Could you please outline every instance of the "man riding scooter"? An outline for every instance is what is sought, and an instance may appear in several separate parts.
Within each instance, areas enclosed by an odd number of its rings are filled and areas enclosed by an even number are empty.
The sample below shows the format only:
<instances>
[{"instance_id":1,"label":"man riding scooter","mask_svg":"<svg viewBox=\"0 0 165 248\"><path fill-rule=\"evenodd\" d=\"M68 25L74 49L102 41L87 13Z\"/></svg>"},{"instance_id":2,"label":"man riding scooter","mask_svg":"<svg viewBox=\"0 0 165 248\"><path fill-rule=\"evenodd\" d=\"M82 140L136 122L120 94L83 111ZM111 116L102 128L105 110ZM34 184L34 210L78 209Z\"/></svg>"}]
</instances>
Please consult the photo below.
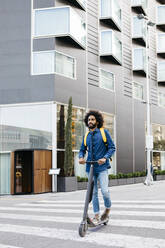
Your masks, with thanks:
<instances>
[{"instance_id":1,"label":"man riding scooter","mask_svg":"<svg viewBox=\"0 0 165 248\"><path fill-rule=\"evenodd\" d=\"M79 164L86 164L86 172L89 174L91 164L86 162L84 158L86 151L88 151L87 161L93 160L98 162L94 164L94 168L93 173L94 184L92 201L93 205L94 217L92 221L96 226L101 221L106 220L109 216L111 206L111 202L110 195L108 187L108 168L110 168L110 164L109 160L115 151L115 146L107 129L103 129L103 121L104 123L103 116L97 111L89 111L86 115L84 121L89 130L82 142L79 154ZM105 209L103 213L100 218L100 210L98 194L98 181L99 181L104 202Z\"/></svg>"}]
</instances>

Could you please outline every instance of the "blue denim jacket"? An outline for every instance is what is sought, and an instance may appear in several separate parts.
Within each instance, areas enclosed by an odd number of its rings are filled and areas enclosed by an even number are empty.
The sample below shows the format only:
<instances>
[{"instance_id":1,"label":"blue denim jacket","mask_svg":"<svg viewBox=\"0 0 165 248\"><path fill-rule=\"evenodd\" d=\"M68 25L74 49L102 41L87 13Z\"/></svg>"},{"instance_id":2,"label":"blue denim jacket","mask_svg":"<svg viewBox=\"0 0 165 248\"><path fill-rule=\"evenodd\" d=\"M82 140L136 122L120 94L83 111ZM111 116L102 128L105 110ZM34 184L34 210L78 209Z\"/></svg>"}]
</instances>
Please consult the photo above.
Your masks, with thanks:
<instances>
[{"instance_id":1,"label":"blue denim jacket","mask_svg":"<svg viewBox=\"0 0 165 248\"><path fill-rule=\"evenodd\" d=\"M86 142L87 142L88 152L87 161L91 161L92 157L92 145L91 147L92 139L92 134L93 136L93 160L97 161L98 160L102 158L106 158L106 162L104 164L100 165L97 163L94 164L94 174L96 174L108 168L110 168L110 164L109 160L115 151L115 146L108 131L109 130L104 129L107 140L107 146L105 145L101 134L100 129L96 128L92 133L92 131L88 134ZM84 145L84 137L83 139L79 154L79 158L80 158L84 157L86 152L86 148ZM86 166L86 172L89 172L90 170L90 164L87 163Z\"/></svg>"}]
</instances>

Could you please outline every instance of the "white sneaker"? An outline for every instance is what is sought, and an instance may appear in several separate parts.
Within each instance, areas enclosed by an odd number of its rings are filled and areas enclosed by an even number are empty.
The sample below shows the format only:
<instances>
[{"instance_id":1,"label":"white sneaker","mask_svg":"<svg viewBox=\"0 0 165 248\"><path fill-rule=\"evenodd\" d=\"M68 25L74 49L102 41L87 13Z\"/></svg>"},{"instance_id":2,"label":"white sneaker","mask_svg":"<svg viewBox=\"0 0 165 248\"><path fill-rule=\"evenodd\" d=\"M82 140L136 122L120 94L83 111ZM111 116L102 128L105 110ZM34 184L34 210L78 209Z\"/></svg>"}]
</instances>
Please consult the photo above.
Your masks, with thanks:
<instances>
[{"instance_id":1,"label":"white sneaker","mask_svg":"<svg viewBox=\"0 0 165 248\"><path fill-rule=\"evenodd\" d=\"M96 225L98 225L100 221L100 216L95 216L92 220L92 222Z\"/></svg>"}]
</instances>

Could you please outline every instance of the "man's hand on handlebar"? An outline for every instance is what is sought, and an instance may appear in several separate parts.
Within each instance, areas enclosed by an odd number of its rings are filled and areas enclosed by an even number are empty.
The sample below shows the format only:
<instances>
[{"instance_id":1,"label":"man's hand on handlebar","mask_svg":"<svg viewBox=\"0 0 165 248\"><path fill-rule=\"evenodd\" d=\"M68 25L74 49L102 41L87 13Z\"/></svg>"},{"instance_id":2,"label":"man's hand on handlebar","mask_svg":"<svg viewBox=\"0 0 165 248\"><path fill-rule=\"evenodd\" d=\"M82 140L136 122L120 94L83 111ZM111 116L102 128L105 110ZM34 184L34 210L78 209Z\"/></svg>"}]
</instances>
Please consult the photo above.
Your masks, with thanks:
<instances>
[{"instance_id":1,"label":"man's hand on handlebar","mask_svg":"<svg viewBox=\"0 0 165 248\"><path fill-rule=\"evenodd\" d=\"M98 164L101 165L105 163L106 162L106 158L102 158L98 160Z\"/></svg>"},{"instance_id":2,"label":"man's hand on handlebar","mask_svg":"<svg viewBox=\"0 0 165 248\"><path fill-rule=\"evenodd\" d=\"M86 162L84 158L80 158L79 160L79 164L85 164Z\"/></svg>"}]
</instances>

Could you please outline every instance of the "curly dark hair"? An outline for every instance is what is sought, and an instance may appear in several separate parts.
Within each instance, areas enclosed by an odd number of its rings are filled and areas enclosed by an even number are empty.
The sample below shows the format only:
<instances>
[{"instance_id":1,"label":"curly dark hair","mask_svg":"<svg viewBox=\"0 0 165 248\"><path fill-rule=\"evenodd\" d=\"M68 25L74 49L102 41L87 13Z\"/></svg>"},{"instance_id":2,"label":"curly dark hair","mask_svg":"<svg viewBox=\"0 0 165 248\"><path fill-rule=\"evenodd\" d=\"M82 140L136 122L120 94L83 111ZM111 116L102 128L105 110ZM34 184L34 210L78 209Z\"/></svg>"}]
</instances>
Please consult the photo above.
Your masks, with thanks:
<instances>
[{"instance_id":1,"label":"curly dark hair","mask_svg":"<svg viewBox=\"0 0 165 248\"><path fill-rule=\"evenodd\" d=\"M96 120L98 123L97 127L100 128L103 126L103 122L104 122L102 114L98 111L92 110L91 110L87 113L86 114L84 120L85 123L88 128L88 117L92 115L95 116Z\"/></svg>"}]
</instances>

